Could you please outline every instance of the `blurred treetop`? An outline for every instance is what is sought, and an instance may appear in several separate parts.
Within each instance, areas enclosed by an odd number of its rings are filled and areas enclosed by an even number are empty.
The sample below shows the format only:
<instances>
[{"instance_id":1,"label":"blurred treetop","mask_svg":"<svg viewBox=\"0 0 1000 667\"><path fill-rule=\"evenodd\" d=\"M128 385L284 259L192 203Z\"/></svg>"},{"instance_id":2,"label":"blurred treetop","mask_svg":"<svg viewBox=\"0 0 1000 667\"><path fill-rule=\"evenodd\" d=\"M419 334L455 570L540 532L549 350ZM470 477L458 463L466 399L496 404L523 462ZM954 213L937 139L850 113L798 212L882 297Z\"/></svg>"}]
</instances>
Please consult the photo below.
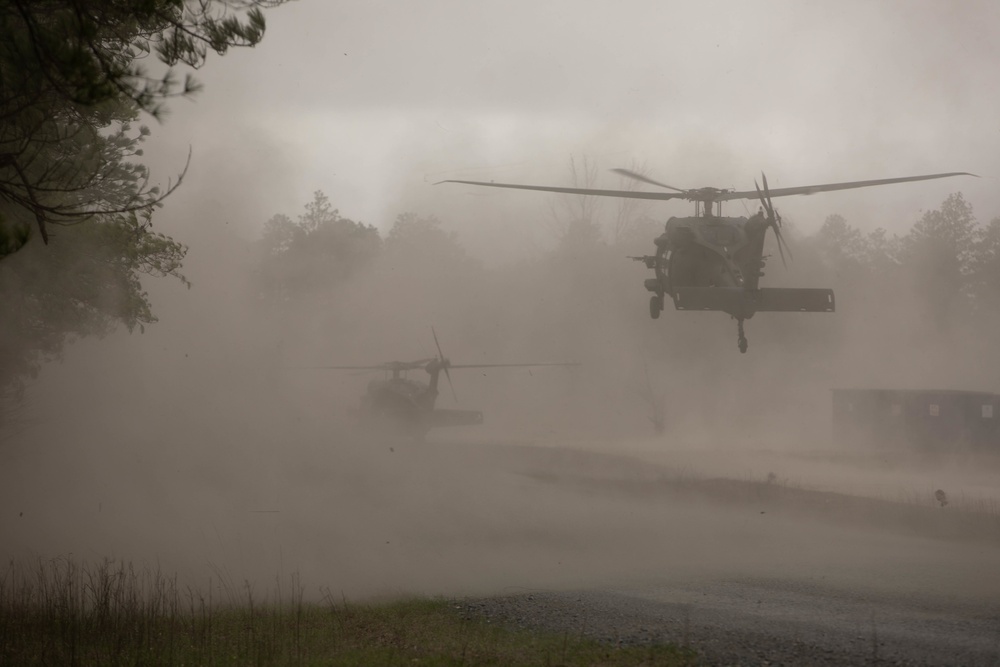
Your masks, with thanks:
<instances>
[{"instance_id":1,"label":"blurred treetop","mask_svg":"<svg viewBox=\"0 0 1000 667\"><path fill-rule=\"evenodd\" d=\"M281 4L281 0L0 0L0 147L0 257L21 248L34 224L47 244L52 224L73 224L101 213L128 213L152 209L167 193L148 185L148 171L128 159L142 155L136 144L149 132L143 127L130 134L129 122L141 111L159 118L166 98L194 93L199 87L189 73L180 81L173 68L180 64L196 70L204 64L210 50L222 55L232 46L253 46L261 40L265 26L262 8ZM152 54L163 71L154 75L147 66Z\"/></svg>"},{"instance_id":2,"label":"blurred treetop","mask_svg":"<svg viewBox=\"0 0 1000 667\"><path fill-rule=\"evenodd\" d=\"M169 98L195 93L199 87L188 72L180 78L174 68L199 69L213 51L222 56L230 47L253 46L263 38L265 23L262 10L282 4L286 0L0 0L0 327L0 400L38 370L42 362L59 354L66 339L105 333L121 322L130 330L156 320L140 281L143 275L184 277L179 273L187 247L151 230L154 211L181 180L183 173L164 189L151 185L141 146L150 131L134 122L144 113L159 119ZM30 242L35 230L43 243Z\"/></svg>"}]
</instances>

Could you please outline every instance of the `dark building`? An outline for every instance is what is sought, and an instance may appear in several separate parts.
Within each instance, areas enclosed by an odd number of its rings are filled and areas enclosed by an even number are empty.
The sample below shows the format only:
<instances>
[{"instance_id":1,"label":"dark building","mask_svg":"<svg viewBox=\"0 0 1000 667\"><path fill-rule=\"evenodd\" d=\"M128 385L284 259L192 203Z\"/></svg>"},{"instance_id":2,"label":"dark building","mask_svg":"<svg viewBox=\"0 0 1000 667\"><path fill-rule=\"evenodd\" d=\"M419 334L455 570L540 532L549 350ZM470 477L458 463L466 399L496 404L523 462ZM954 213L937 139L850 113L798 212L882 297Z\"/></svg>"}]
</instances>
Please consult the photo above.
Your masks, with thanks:
<instances>
[{"instance_id":1,"label":"dark building","mask_svg":"<svg viewBox=\"0 0 1000 667\"><path fill-rule=\"evenodd\" d=\"M899 444L918 448L938 450L969 446L1000 451L1000 395L986 392L944 390L837 389L833 389L833 436L839 442L855 442L884 445Z\"/></svg>"}]
</instances>

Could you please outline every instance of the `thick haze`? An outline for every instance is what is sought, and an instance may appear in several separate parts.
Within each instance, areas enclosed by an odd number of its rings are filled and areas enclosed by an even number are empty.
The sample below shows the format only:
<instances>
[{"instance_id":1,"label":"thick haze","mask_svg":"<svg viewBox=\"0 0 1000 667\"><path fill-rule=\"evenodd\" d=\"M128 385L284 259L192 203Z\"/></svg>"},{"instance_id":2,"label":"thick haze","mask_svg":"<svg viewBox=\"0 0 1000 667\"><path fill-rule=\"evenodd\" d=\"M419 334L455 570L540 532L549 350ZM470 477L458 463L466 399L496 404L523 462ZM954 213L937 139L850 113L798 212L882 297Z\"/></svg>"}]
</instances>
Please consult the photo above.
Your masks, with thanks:
<instances>
[{"instance_id":1,"label":"thick haze","mask_svg":"<svg viewBox=\"0 0 1000 667\"><path fill-rule=\"evenodd\" d=\"M387 229L397 213L413 207L445 219L479 255L516 256L532 250L525 237L547 243L545 230L518 228L513 212L532 212L545 205L538 194L486 193L429 183L446 178L566 184L569 155L590 155L599 165L604 186L619 185L607 168L645 162L654 177L680 187L749 187L762 169L774 187L950 171L971 171L983 179L791 198L782 202L784 215L812 231L833 211L865 229L907 225L959 187L987 220L1000 211L997 189L1000 99L992 82L1000 56L1000 8L990 2L698 3L694 5L637 2L614 6L603 3L512 3L474 7L455 1L412 4L298 2L269 13L268 35L261 47L215 59L198 75L207 87L194 103L178 102L155 137L162 177L182 163L189 144L195 149L192 180L216 162L208 156L218 153L254 179L268 196L267 214L299 207L317 188L325 191L346 216ZM658 206L656 216L688 212L688 203ZM472 215L467 200L491 203ZM245 220L250 234L260 220Z\"/></svg>"},{"instance_id":2,"label":"thick haze","mask_svg":"<svg viewBox=\"0 0 1000 667\"><path fill-rule=\"evenodd\" d=\"M141 334L77 342L29 388L25 427L0 446L2 533L10 553L138 559L203 582L211 575L264 582L294 571L347 594L478 591L520 586L580 585L606 577L639 577L664 570L809 571L810 563L887 573L898 553L927 553L916 571L969 555L960 546L924 544L782 518L759 533L746 527L757 511L658 505L547 486L543 480L572 471L639 479L660 469L614 459L625 453L674 473L760 479L772 472L795 482L892 498L913 496L938 487L995 502L992 472L886 464L874 473L867 458L826 468L808 463L829 445L830 388L846 386L940 387L1000 391L993 333L958 322L947 332L926 326L913 293L822 273L814 256L802 251L787 272L769 266L767 284L829 286L839 291L834 315L761 314L747 324L750 353L737 353L735 324L721 313L666 313L650 322L642 281L649 272L621 255L652 251L651 237L584 255L557 252L554 215L566 202L550 195L431 184L450 178L571 186L570 156L597 166L599 187L620 187L610 168L645 164L653 178L681 187L751 187L762 169L773 187L957 171L979 176L779 200L778 207L802 240L836 212L866 233L880 226L900 235L953 192L962 191L982 223L1000 215L1000 95L994 82L1000 59L1000 6L992 2L527 3L333 3L311 0L271 10L262 46L209 59L195 101L176 100L149 140L145 156L164 183L194 153L186 180L153 221L157 229L188 245L189 291L175 280L145 280L160 322ZM320 189L344 217L376 226L384 238L401 212L437 217L475 261L458 267L423 256L381 257L350 280L279 306L263 302L253 286L263 225L276 213L296 217ZM432 325L454 363L579 360L581 368L452 373L462 408L483 409L486 426L431 434L430 444L373 442L355 436L347 418L369 378L303 368L433 356ZM667 437L650 439L642 369L666 400ZM691 212L691 204L670 202L642 209L657 221ZM976 552L976 568L995 557L987 548ZM617 201L606 201L603 219L607 225Z\"/></svg>"}]
</instances>

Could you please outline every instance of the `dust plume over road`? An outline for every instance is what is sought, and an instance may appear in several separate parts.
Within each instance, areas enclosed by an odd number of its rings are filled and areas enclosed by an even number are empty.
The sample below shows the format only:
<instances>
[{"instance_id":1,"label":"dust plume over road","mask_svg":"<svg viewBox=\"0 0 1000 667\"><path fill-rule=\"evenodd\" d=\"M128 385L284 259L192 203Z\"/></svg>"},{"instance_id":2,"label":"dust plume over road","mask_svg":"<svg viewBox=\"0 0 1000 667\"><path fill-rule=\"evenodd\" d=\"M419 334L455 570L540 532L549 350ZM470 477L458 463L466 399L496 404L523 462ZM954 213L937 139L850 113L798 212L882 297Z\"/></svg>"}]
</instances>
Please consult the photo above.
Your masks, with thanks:
<instances>
[{"instance_id":1,"label":"dust plume over road","mask_svg":"<svg viewBox=\"0 0 1000 667\"><path fill-rule=\"evenodd\" d=\"M904 579L905 563L912 562L930 576L910 583L918 591L931 582L958 594L989 594L994 577L984 580L973 563L987 564L997 555L988 530L953 543L930 540L883 523L877 532L855 522L827 526L822 520L751 496L670 495L671 479L700 479L689 456L680 470L655 463L670 455L611 456L559 446L508 445L458 438L439 443L379 442L308 427L300 418L275 431L251 422L218 438L239 434L238 444L212 444L199 439L199 426L173 430L168 438L152 426L121 440L94 424L90 428L100 446L81 447L43 465L28 466L28 453L4 465L24 481L4 484L5 523L8 544L50 555L72 553L85 558L119 557L154 562L198 581L209 565L266 587L274 577L297 571L312 587L331 586L353 598L386 593L460 594L523 587L555 588L683 574L738 573L815 575L842 572L879 582Z\"/></svg>"}]
</instances>

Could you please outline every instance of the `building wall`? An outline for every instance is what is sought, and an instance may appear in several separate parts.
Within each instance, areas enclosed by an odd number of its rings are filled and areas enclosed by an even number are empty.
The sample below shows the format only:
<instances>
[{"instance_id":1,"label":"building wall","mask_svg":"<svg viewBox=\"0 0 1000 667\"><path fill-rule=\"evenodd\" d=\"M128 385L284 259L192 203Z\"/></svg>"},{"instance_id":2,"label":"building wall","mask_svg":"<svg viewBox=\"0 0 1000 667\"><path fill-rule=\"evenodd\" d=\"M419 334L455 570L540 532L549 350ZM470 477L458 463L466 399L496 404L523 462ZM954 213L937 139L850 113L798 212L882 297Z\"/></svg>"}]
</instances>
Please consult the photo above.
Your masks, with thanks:
<instances>
[{"instance_id":1,"label":"building wall","mask_svg":"<svg viewBox=\"0 0 1000 667\"><path fill-rule=\"evenodd\" d=\"M834 439L840 442L855 442L879 445L902 445L919 448L938 449L967 445L1000 450L1000 396L991 393L937 390L835 389L833 393L833 419Z\"/></svg>"}]
</instances>

